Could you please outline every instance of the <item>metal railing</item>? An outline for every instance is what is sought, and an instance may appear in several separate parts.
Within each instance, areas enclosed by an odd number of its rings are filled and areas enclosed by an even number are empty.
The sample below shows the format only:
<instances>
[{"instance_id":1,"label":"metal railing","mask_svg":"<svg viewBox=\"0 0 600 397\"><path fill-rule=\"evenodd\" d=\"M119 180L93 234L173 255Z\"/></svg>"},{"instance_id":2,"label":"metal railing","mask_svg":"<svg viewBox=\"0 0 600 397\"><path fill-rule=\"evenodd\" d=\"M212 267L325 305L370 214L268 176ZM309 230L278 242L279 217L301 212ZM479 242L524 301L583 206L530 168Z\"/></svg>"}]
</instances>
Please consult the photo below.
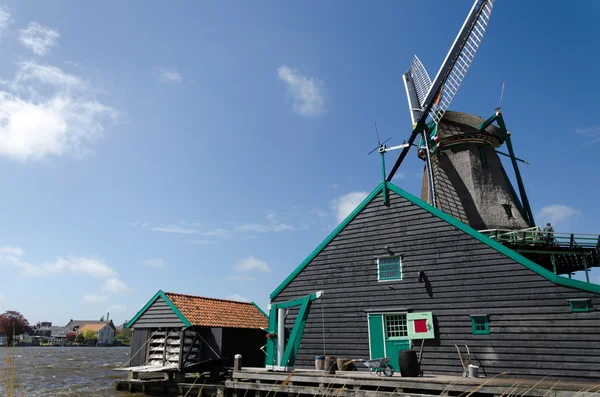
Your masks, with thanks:
<instances>
[{"instance_id":1,"label":"metal railing","mask_svg":"<svg viewBox=\"0 0 600 397\"><path fill-rule=\"evenodd\" d=\"M480 230L478 231L499 242L516 245L543 246L551 246L563 248L590 248L600 250L600 235L596 234L573 233L555 232L544 232L540 227L534 227L519 230L503 229L494 229Z\"/></svg>"}]
</instances>

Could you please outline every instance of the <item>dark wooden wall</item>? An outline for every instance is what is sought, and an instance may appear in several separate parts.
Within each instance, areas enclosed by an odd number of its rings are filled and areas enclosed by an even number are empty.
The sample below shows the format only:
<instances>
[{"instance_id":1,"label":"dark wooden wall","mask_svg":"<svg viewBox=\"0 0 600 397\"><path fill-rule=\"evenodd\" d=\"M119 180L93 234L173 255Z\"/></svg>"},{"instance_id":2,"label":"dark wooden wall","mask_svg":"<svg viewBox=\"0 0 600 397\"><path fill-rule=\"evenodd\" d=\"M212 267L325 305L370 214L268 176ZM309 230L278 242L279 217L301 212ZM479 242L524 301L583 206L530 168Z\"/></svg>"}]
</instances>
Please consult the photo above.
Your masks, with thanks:
<instances>
[{"instance_id":1,"label":"dark wooden wall","mask_svg":"<svg viewBox=\"0 0 600 397\"><path fill-rule=\"evenodd\" d=\"M323 305L327 355L354 358L369 358L367 310L386 308L409 308L413 311L432 311L434 316L436 339L427 341L424 349L423 368L425 372L461 374L462 370L455 344L463 347L467 344L488 375L509 371L514 375L586 378L600 379L600 299L598 295L554 284L502 254L390 191L390 207L384 205L380 194L272 301L281 302L322 290L325 295L313 304L295 366L314 367L314 355L323 355L321 305ZM381 283L377 281L376 256L385 255L385 245L402 256L403 281ZM472 335L470 314L489 314L491 335ZM592 311L587 313L571 313L567 299L591 297ZM424 271L428 282L418 283L418 271Z\"/></svg>"},{"instance_id":2,"label":"dark wooden wall","mask_svg":"<svg viewBox=\"0 0 600 397\"><path fill-rule=\"evenodd\" d=\"M243 366L250 367L263 367L265 362L265 353L259 349L266 344L266 335L264 331L259 329L227 328L223 328L223 342L222 357L227 357L231 366L233 366L233 361L235 354L241 354Z\"/></svg>"}]
</instances>

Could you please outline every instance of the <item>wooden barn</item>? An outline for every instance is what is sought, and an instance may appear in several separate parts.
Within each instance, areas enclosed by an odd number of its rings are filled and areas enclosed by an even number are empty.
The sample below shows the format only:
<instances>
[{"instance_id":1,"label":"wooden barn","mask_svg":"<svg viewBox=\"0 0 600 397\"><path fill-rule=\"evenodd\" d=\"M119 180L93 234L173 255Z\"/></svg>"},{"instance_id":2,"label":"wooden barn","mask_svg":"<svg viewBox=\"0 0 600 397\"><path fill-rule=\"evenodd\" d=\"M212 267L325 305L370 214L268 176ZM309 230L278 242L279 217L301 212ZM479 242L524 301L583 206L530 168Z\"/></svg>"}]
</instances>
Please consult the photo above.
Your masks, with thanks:
<instances>
[{"instance_id":1,"label":"wooden barn","mask_svg":"<svg viewBox=\"0 0 600 397\"><path fill-rule=\"evenodd\" d=\"M496 240L494 235L484 234L388 182L382 182L270 295L272 304L290 301L322 290L323 294L308 313L295 362L296 367L314 367L315 356L323 355L362 359L392 357L391 364L398 370L399 351L409 349L418 350L424 340L422 368L425 373L462 374L463 369L457 347L465 354L468 346L473 364L480 365L480 373L492 375L507 371L515 376L543 376L600 380L600 285L572 279L570 271L582 269L581 261L559 260L561 246L542 252L551 256L553 265L543 266ZM597 236L593 246L580 250L584 265L597 263L599 241ZM297 314L290 312L286 320L286 327L290 327ZM520 248L537 244L524 236Z\"/></svg>"},{"instance_id":2,"label":"wooden barn","mask_svg":"<svg viewBox=\"0 0 600 397\"><path fill-rule=\"evenodd\" d=\"M260 308L253 303L242 302L165 292L159 290L126 326L133 330L129 367L150 367L143 370L157 371L163 369L184 372L208 360L221 359L231 366L235 354L242 354L245 365L261 365L264 361L264 353L259 349L264 345L265 333L261 328L267 327L267 318Z\"/></svg>"}]
</instances>

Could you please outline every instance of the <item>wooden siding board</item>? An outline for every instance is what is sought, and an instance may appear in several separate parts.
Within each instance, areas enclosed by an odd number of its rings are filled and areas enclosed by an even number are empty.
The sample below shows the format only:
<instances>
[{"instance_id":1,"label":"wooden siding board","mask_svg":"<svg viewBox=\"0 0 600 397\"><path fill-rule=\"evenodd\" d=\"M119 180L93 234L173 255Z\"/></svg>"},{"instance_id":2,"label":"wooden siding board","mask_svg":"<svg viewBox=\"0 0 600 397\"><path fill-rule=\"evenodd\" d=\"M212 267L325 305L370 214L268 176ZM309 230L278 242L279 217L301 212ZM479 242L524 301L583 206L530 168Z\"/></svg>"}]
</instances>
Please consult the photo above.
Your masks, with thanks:
<instances>
[{"instance_id":1,"label":"wooden siding board","mask_svg":"<svg viewBox=\"0 0 600 397\"><path fill-rule=\"evenodd\" d=\"M468 345L490 374L508 371L514 374L537 376L544 375L584 378L600 378L600 329L593 324L600 324L599 298L596 294L555 284L405 199L390 191L390 207L384 207L380 193L276 296L273 302L283 302L321 290L325 293L310 312L296 362L297 366L313 367L315 355L327 354L357 358L369 358L366 309L404 307L416 311L433 311L437 338L426 342L423 365L424 372L457 373L463 372L454 344ZM403 281L382 283L377 281L376 256L385 254L384 246L389 246L395 253L402 254ZM472 335L470 314L490 314L491 335ZM571 313L567 299L591 298L593 311L587 313ZM424 271L430 286L429 294L424 283L417 283L418 271ZM322 321L325 321L326 347L323 346ZM287 320L290 325L296 317L292 310ZM319 303L323 304L323 319Z\"/></svg>"},{"instance_id":2,"label":"wooden siding board","mask_svg":"<svg viewBox=\"0 0 600 397\"><path fill-rule=\"evenodd\" d=\"M176 327L183 327L184 325L180 318L176 314L160 296L151 304L141 316L137 319L133 325L134 329L141 328L153 328Z\"/></svg>"}]
</instances>

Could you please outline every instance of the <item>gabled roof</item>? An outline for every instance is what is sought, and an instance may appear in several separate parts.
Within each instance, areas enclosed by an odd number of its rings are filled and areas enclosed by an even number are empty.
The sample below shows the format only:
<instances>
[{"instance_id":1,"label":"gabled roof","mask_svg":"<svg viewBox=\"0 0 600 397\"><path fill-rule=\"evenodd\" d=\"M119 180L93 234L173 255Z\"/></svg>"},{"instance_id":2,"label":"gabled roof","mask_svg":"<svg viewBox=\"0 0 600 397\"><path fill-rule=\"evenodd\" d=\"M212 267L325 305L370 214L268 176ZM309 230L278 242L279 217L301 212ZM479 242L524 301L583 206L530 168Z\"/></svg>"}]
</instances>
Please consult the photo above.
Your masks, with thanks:
<instances>
[{"instance_id":1,"label":"gabled roof","mask_svg":"<svg viewBox=\"0 0 600 397\"><path fill-rule=\"evenodd\" d=\"M94 332L98 332L108 325L108 323L101 323L97 324L86 324L82 326L78 329L78 332L83 332L88 329L94 331Z\"/></svg>"},{"instance_id":2,"label":"gabled roof","mask_svg":"<svg viewBox=\"0 0 600 397\"><path fill-rule=\"evenodd\" d=\"M174 293L165 293L160 289L154 296L136 315L126 326L131 327L135 322L157 299L162 298L182 321L185 326L199 326L214 327L259 329L268 327L268 320L266 315L256 304L244 302Z\"/></svg>"},{"instance_id":3,"label":"gabled roof","mask_svg":"<svg viewBox=\"0 0 600 397\"><path fill-rule=\"evenodd\" d=\"M436 208L387 181L385 185L389 191L393 192L450 224L458 229L462 231L510 258L541 276L556 284L600 294L600 285L585 282L560 276L555 274L500 243L479 232L468 225L463 223L444 212ZM270 295L271 301L342 231L384 188L384 184L382 181L341 224L303 261Z\"/></svg>"}]
</instances>

